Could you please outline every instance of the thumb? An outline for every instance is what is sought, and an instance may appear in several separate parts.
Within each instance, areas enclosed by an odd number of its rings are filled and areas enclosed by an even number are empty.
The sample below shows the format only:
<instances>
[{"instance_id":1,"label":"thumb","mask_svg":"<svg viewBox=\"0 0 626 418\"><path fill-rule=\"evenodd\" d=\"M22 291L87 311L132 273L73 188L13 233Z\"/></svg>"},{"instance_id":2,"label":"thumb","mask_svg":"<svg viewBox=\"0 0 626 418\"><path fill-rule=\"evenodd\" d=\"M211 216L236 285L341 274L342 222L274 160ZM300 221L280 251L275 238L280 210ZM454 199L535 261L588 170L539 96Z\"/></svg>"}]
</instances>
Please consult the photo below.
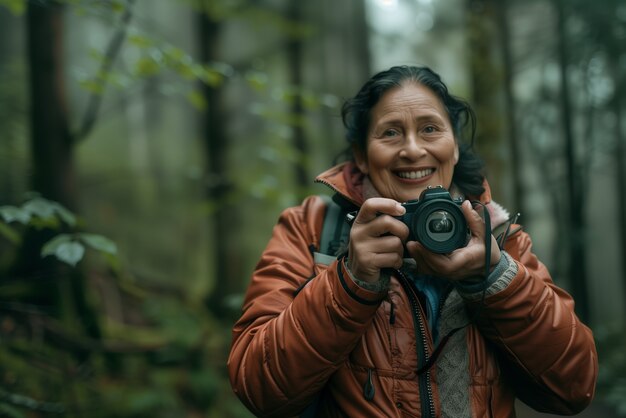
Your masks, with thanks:
<instances>
[{"instance_id":1,"label":"thumb","mask_svg":"<svg viewBox=\"0 0 626 418\"><path fill-rule=\"evenodd\" d=\"M473 208L471 203L469 200L465 200L461 207L465 218L468 224L469 229L471 230L473 235L484 236L484 223L483 219L477 211Z\"/></svg>"}]
</instances>

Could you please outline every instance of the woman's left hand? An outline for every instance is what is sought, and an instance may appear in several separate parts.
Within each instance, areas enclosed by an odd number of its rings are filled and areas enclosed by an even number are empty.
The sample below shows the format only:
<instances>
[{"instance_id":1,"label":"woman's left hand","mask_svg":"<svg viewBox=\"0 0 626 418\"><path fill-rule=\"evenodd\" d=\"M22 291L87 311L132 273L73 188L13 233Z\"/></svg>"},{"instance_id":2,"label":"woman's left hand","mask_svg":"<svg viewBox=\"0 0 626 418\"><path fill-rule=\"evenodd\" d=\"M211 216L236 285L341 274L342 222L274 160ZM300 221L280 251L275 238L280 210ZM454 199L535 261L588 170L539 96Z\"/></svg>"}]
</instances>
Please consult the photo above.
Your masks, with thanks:
<instances>
[{"instance_id":1,"label":"woman's left hand","mask_svg":"<svg viewBox=\"0 0 626 418\"><path fill-rule=\"evenodd\" d=\"M483 219L472 207L471 203L467 200L462 203L461 208L467 221L471 236L467 245L448 254L439 254L429 251L420 243L416 241L410 241L406 243L407 252L416 260L419 272L426 274L448 278L454 281L470 279L483 280L485 271L485 225ZM491 235L491 250L490 271L499 262L501 254L495 238Z\"/></svg>"}]
</instances>

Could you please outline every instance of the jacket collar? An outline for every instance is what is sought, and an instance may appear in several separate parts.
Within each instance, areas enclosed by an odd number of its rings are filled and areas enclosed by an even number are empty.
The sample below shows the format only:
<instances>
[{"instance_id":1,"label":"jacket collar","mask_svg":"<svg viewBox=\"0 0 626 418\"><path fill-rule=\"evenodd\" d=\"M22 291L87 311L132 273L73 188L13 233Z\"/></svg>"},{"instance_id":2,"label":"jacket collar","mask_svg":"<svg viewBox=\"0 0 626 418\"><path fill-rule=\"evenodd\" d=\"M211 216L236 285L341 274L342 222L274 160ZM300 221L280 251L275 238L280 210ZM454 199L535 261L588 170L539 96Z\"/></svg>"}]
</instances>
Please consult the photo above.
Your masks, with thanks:
<instances>
[{"instance_id":1,"label":"jacket collar","mask_svg":"<svg viewBox=\"0 0 626 418\"><path fill-rule=\"evenodd\" d=\"M329 169L317 176L315 181L326 185L356 207L360 207L373 187L367 178L357 167L353 162L345 162ZM485 191L479 196L468 196L468 199L481 202L486 207L490 214L492 231L505 224L509 220L510 216L507 210L497 203L492 201L490 188L486 179L483 184Z\"/></svg>"},{"instance_id":2,"label":"jacket collar","mask_svg":"<svg viewBox=\"0 0 626 418\"><path fill-rule=\"evenodd\" d=\"M360 207L364 201L363 185L365 176L357 167L353 162L345 162L331 168L318 175L315 181L324 184L356 206Z\"/></svg>"}]
</instances>

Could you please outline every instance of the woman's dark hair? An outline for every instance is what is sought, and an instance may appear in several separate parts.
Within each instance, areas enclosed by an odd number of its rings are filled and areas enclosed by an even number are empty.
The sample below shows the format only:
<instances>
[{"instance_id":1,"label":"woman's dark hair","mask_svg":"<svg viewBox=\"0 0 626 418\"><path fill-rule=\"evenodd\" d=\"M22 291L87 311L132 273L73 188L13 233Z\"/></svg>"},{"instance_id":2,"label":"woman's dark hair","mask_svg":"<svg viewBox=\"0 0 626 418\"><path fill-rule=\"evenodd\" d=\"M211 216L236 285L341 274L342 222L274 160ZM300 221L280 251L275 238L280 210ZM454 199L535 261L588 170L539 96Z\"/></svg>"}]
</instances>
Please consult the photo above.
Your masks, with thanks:
<instances>
[{"instance_id":1,"label":"woman's dark hair","mask_svg":"<svg viewBox=\"0 0 626 418\"><path fill-rule=\"evenodd\" d=\"M459 160L455 167L452 181L464 194L472 196L479 196L484 190L483 183L484 177L482 173L483 163L472 150L476 127L476 117L474 112L467 102L450 94L447 87L443 82L438 74L427 67L405 66L395 66L387 70L377 73L364 84L356 96L346 101L342 108L342 117L346 132L346 138L349 144L349 149L344 154L352 156L351 147L355 145L362 150L366 151L367 133L370 124L371 110L386 92L407 82L414 82L430 89L441 101L450 119L455 137L459 145ZM465 137L468 132L469 138Z\"/></svg>"}]
</instances>

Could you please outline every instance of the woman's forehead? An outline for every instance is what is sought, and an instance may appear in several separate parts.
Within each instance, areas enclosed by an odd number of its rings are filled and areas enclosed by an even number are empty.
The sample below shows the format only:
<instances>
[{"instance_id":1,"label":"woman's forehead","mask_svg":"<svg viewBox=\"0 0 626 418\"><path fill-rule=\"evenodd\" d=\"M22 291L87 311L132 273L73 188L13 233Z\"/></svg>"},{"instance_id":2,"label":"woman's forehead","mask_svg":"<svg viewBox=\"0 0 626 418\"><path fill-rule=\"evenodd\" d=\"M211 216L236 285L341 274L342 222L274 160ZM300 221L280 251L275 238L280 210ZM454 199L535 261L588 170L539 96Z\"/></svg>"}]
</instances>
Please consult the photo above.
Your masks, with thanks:
<instances>
[{"instance_id":1,"label":"woman's forehead","mask_svg":"<svg viewBox=\"0 0 626 418\"><path fill-rule=\"evenodd\" d=\"M400 116L408 112L414 112L427 114L438 115L445 111L443 104L437 95L428 88L422 85L414 83L406 85L402 85L389 90L381 96L380 100L373 106L371 114L374 118Z\"/></svg>"}]
</instances>

